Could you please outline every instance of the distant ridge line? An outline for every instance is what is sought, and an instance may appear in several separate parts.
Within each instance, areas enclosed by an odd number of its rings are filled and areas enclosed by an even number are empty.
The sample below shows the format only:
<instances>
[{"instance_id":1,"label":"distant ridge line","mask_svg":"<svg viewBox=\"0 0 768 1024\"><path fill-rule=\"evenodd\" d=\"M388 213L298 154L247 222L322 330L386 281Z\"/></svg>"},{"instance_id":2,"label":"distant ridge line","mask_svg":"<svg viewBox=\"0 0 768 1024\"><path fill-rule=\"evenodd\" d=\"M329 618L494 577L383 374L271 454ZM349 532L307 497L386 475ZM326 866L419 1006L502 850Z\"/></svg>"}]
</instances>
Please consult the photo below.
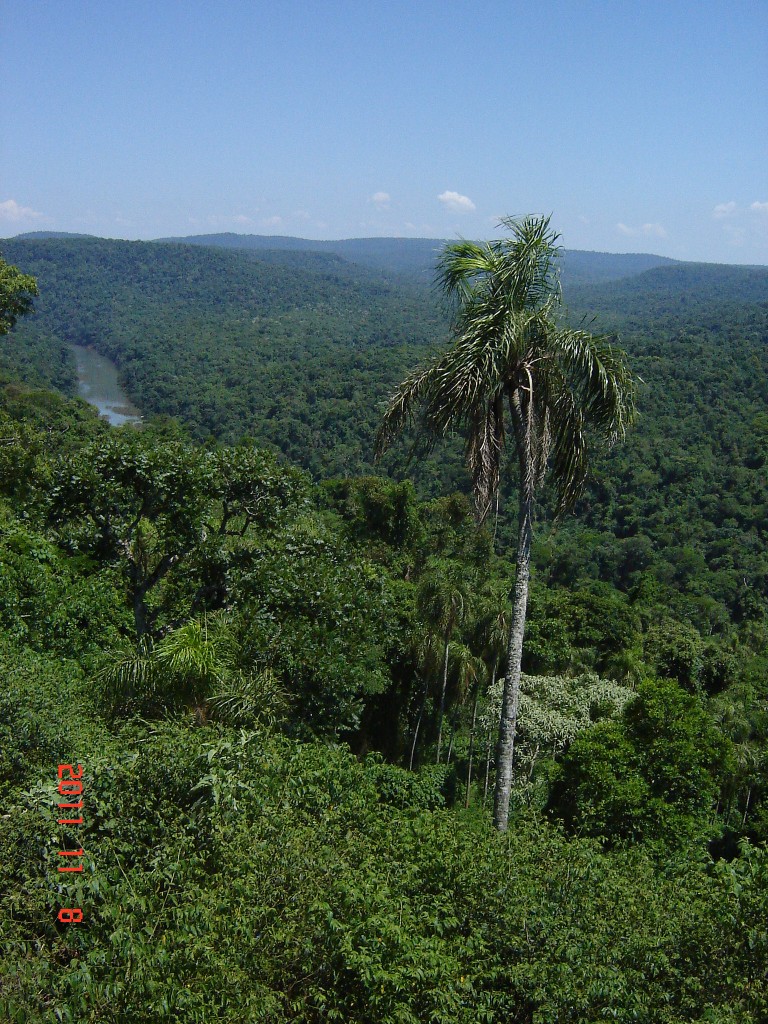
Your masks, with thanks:
<instances>
[{"instance_id":1,"label":"distant ridge line","mask_svg":"<svg viewBox=\"0 0 768 1024\"><path fill-rule=\"evenodd\" d=\"M369 268L428 283L434 275L436 256L448 239L379 236L333 240L305 239L293 236L245 234L223 232L158 239L155 242L204 246L252 252L271 250L321 252L334 255ZM631 277L650 269L676 264L680 261L651 254L618 254L564 250L563 271L568 284L597 283Z\"/></svg>"},{"instance_id":2,"label":"distant ridge line","mask_svg":"<svg viewBox=\"0 0 768 1024\"><path fill-rule=\"evenodd\" d=\"M35 231L0 240L0 252L15 245L96 246L107 244L134 248L167 245L189 250L207 248L253 260L324 272L341 271L344 263L346 273L383 276L394 286L428 287L434 282L437 255L446 239L378 236L333 240L306 239L294 236L243 234L228 232L138 240L106 239L93 235L70 232ZM562 280L567 297L577 298L574 289L633 281L632 292L647 288L656 291L661 287L672 290L696 286L706 279L714 285L713 274L741 280L744 274L768 274L768 267L683 261L648 253L611 253L587 250L563 249ZM678 277L664 282L656 276L667 272ZM642 284L640 277L650 273L652 277ZM685 285L680 275L684 271L688 275ZM319 261L313 268L310 259Z\"/></svg>"}]
</instances>

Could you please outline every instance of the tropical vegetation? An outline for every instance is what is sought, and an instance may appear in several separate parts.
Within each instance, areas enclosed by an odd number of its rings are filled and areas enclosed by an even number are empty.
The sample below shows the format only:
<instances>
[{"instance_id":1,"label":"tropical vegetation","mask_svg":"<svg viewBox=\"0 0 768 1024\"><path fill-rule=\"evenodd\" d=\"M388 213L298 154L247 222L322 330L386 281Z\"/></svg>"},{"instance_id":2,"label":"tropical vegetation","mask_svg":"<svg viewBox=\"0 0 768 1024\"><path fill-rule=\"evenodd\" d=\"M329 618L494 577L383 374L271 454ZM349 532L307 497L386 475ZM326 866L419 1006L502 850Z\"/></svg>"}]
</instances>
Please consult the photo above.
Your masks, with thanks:
<instances>
[{"instance_id":1,"label":"tropical vegetation","mask_svg":"<svg viewBox=\"0 0 768 1024\"><path fill-rule=\"evenodd\" d=\"M319 253L259 254L85 239L24 239L3 247L24 278L37 277L42 296L0 344L0 763L5 797L0 819L3 915L0 924L0 1019L18 1022L467 1022L761 1023L768 1015L768 567L765 552L768 321L761 272L658 266L619 281L565 288L562 331L621 333L637 386L638 420L622 445L592 456L590 476L572 511L555 522L559 498L551 476L538 488L508 827L501 835L492 820L520 489L512 473L478 526L464 474L461 439L448 437L407 473L407 444L373 472L350 457L354 471L331 473L277 443L294 417L328 440L329 461L340 459L344 436L371 443L384 398L450 334L450 316L433 293ZM176 410L130 389L145 415L142 426L111 428L73 394L69 343L90 342L135 370L148 358L170 393L176 362L180 400ZM191 382L205 389L230 358L232 403L259 378L244 356L267 350L286 370L268 381L279 429L259 410L214 431L227 402L198 406ZM83 766L83 823L60 821L58 765ZM247 295L265 309L258 346L242 316L244 348L236 346L235 311ZM404 343L387 354L360 327L364 320L384 332L400 321ZM417 304L430 315L434 333L417 343L405 328ZM61 852L81 850L83 872L60 873ZM342 376L358 355L360 376L352 390ZM61 908L82 908L82 922L61 920ZM580 320L587 306L599 315L588 330Z\"/></svg>"}]
</instances>

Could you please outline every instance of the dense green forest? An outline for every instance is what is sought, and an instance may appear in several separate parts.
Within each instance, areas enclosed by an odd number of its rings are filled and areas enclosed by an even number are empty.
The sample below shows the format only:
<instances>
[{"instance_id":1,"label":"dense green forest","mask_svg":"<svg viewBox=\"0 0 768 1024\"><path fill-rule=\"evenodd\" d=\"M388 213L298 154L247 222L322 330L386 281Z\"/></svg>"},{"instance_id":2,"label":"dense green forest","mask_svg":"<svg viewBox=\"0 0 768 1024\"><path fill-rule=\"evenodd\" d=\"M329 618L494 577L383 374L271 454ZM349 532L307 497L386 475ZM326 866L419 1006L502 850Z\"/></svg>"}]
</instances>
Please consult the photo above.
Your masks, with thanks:
<instances>
[{"instance_id":1,"label":"dense green forest","mask_svg":"<svg viewBox=\"0 0 768 1024\"><path fill-rule=\"evenodd\" d=\"M374 473L373 440L383 401L406 372L446 338L447 311L434 290L408 285L330 253L287 251L251 252L95 239L30 239L5 242L6 257L37 277L42 290L35 315L21 322L0 353L9 374L74 395L76 379L69 343L92 345L117 363L131 398L144 412L178 417L194 439L233 442L250 436L321 478ZM659 588L660 600L706 635L743 619L750 600L762 605L768 594L768 571L763 545L768 497L764 468L768 377L768 270L675 263L644 270L646 258L612 257L612 274L625 268L631 276L606 282L605 254L565 254L565 297L575 324L595 316L598 329L617 332L643 382L639 397L640 420L625 445L596 462L592 485L577 515L553 535L542 529L536 563L548 580L565 586L581 578L605 582L629 594L639 586ZM413 478L421 496L435 497L468 488L460 439L446 442L423 464L408 462L409 444L392 451L381 467L397 479ZM514 524L514 502L509 494L499 511L500 544L508 543ZM579 280L590 266L595 285L568 284L568 258L580 255Z\"/></svg>"},{"instance_id":2,"label":"dense green forest","mask_svg":"<svg viewBox=\"0 0 768 1024\"><path fill-rule=\"evenodd\" d=\"M371 447L383 400L405 373L446 340L448 313L433 291L330 252L236 252L174 244L35 238L2 243L3 256L39 280L37 310L0 341L4 382L0 397L0 659L0 765L7 792L0 824L5 915L0 930L0 1017L10 1021L521 1022L761 1022L768 1016L768 444L768 271L693 265L634 266L626 278L565 286L572 321L618 332L640 378L639 421L625 443L600 457L576 513L556 524L546 493L537 523L511 824L506 836L491 830L489 808L510 585L515 494L508 486L497 517L475 526L457 437L417 465L407 463L408 443L373 475ZM73 342L112 356L147 420L143 428L110 428L74 395ZM58 825L57 765L83 765L83 825ZM61 875L59 851L78 849L84 872ZM79 925L57 920L61 907L83 908Z\"/></svg>"}]
</instances>

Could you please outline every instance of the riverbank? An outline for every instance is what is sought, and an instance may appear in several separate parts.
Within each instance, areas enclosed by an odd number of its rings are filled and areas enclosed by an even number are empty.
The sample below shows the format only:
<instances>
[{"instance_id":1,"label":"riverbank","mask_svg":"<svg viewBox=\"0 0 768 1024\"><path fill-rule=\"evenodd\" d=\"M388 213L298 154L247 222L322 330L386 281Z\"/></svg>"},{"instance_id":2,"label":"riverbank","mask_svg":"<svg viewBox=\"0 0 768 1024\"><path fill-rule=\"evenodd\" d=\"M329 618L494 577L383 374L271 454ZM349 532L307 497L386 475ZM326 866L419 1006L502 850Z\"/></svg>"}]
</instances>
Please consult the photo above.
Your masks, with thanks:
<instances>
[{"instance_id":1,"label":"riverbank","mask_svg":"<svg viewBox=\"0 0 768 1024\"><path fill-rule=\"evenodd\" d=\"M111 360L89 347L73 345L71 347L76 359L79 396L95 407L104 418L113 426L120 426L129 423L139 423L142 418L139 409L132 403L119 382L117 367Z\"/></svg>"}]
</instances>

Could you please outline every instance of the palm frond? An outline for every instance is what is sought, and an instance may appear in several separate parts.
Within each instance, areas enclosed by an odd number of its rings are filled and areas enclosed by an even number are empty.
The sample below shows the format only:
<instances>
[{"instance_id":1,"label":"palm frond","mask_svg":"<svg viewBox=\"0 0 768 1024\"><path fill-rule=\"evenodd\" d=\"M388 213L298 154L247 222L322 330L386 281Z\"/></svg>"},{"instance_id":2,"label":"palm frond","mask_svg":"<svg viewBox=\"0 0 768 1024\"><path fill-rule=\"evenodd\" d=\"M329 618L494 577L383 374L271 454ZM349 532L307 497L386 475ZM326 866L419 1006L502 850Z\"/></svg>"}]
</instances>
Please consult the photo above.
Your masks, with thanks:
<instances>
[{"instance_id":1,"label":"palm frond","mask_svg":"<svg viewBox=\"0 0 768 1024\"><path fill-rule=\"evenodd\" d=\"M463 567L448 561L434 560L428 566L421 579L416 597L419 613L430 626L442 634L454 624L463 620L472 603L472 586Z\"/></svg>"},{"instance_id":2,"label":"palm frond","mask_svg":"<svg viewBox=\"0 0 768 1024\"><path fill-rule=\"evenodd\" d=\"M212 717L227 724L248 727L258 724L274 725L284 717L289 707L289 697L275 673L269 668L252 674L236 673L215 693L206 701Z\"/></svg>"},{"instance_id":3,"label":"palm frond","mask_svg":"<svg viewBox=\"0 0 768 1024\"><path fill-rule=\"evenodd\" d=\"M104 685L107 705L112 715L130 711L141 706L142 702L151 697L157 686L157 667L153 654L151 641L145 637L136 645L126 643L124 646L105 652L108 662L97 675L97 680Z\"/></svg>"},{"instance_id":4,"label":"palm frond","mask_svg":"<svg viewBox=\"0 0 768 1024\"><path fill-rule=\"evenodd\" d=\"M496 394L483 406L478 405L473 412L466 448L466 457L472 480L478 520L481 524L485 520L499 485L501 460L505 442L505 436L503 416L503 399L501 394Z\"/></svg>"},{"instance_id":5,"label":"palm frond","mask_svg":"<svg viewBox=\"0 0 768 1024\"><path fill-rule=\"evenodd\" d=\"M219 683L226 677L233 657L234 645L228 629L215 619L206 617L201 620L194 619L169 633L155 646L154 655L158 668L174 678L183 689L187 687L206 693L213 684Z\"/></svg>"},{"instance_id":6,"label":"palm frond","mask_svg":"<svg viewBox=\"0 0 768 1024\"><path fill-rule=\"evenodd\" d=\"M588 466L587 449L587 439L583 414L571 391L562 387L550 402L551 458L552 477L558 497L558 513L562 514L572 508L582 491L586 480Z\"/></svg>"},{"instance_id":7,"label":"palm frond","mask_svg":"<svg viewBox=\"0 0 768 1024\"><path fill-rule=\"evenodd\" d=\"M491 273L496 265L497 255L490 243L478 244L463 240L445 246L437 262L436 284L447 296L456 298L462 303L470 297L479 283Z\"/></svg>"},{"instance_id":8,"label":"palm frond","mask_svg":"<svg viewBox=\"0 0 768 1024\"><path fill-rule=\"evenodd\" d=\"M453 683L456 691L455 695L459 703L463 704L474 683L485 676L485 665L481 658L477 657L466 644L459 642L450 642L449 647L449 665Z\"/></svg>"},{"instance_id":9,"label":"palm frond","mask_svg":"<svg viewBox=\"0 0 768 1024\"><path fill-rule=\"evenodd\" d=\"M550 227L551 219L550 215L542 217L529 216L519 219L508 217L502 218L499 225L511 231L512 237L498 242L501 268L498 279L504 288L512 296L515 308L537 308L554 297L559 301L560 288L557 262L562 252L556 244L560 236Z\"/></svg>"},{"instance_id":10,"label":"palm frond","mask_svg":"<svg viewBox=\"0 0 768 1024\"><path fill-rule=\"evenodd\" d=\"M560 364L564 376L578 399L586 422L601 432L610 445L623 436L635 417L636 382L628 366L625 355L614 348L606 337L579 330L560 329L552 334L551 345L553 356Z\"/></svg>"},{"instance_id":11,"label":"palm frond","mask_svg":"<svg viewBox=\"0 0 768 1024\"><path fill-rule=\"evenodd\" d=\"M376 435L374 452L375 460L379 460L397 435L407 426L413 422L434 389L434 379L437 363L418 368L403 381L389 399Z\"/></svg>"},{"instance_id":12,"label":"palm frond","mask_svg":"<svg viewBox=\"0 0 768 1024\"><path fill-rule=\"evenodd\" d=\"M432 628L416 628L411 635L409 643L409 652L414 664L418 676L424 684L426 692L437 680L441 672L444 656L445 642Z\"/></svg>"}]
</instances>

